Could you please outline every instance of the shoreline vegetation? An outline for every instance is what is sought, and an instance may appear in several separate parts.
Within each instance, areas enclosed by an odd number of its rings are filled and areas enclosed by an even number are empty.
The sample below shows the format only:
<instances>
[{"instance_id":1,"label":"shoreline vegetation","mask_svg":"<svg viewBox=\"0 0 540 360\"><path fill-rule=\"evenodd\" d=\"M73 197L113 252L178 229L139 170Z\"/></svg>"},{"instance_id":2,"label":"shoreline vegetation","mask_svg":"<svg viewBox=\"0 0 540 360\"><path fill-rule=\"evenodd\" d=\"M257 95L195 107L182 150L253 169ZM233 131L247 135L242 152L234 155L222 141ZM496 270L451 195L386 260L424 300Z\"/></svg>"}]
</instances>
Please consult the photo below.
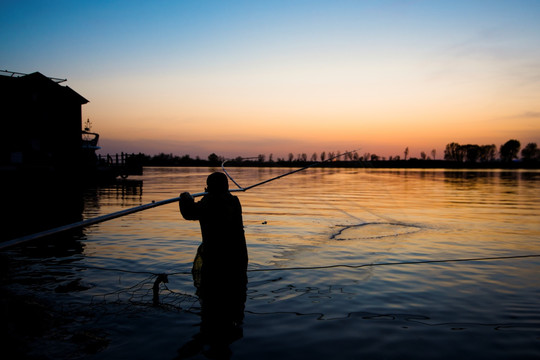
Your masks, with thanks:
<instances>
[{"instance_id":1,"label":"shoreline vegetation","mask_svg":"<svg viewBox=\"0 0 540 360\"><path fill-rule=\"evenodd\" d=\"M338 168L400 168L423 169L540 169L540 150L536 143L529 143L522 149L519 140L509 140L498 149L495 145L462 145L453 142L447 145L444 152L444 159L436 159L436 150L431 150L431 157L422 151L420 158L413 157L409 158L409 148L404 149L403 158L399 156L381 157L375 154L365 153L361 155L356 151L330 152L313 153L309 157L307 153L296 154L290 153L287 157L274 159L271 153L268 157L262 153L255 157L227 159L214 153L210 154L207 159L193 158L188 155L179 156L163 153L151 156L142 153L127 155L131 161L147 167L182 166L200 167L219 166L226 160L227 167L303 167L319 162L319 167Z\"/></svg>"}]
</instances>

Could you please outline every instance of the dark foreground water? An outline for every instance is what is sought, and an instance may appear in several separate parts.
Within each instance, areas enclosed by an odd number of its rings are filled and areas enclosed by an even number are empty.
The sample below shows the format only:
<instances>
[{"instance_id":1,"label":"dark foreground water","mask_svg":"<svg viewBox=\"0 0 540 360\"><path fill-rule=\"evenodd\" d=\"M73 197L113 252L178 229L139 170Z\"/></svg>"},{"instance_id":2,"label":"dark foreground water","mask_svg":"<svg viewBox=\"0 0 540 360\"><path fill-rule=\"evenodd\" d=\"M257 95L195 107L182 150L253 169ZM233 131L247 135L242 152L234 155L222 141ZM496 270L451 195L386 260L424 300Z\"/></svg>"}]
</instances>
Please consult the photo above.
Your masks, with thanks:
<instances>
[{"instance_id":1,"label":"dark foreground water","mask_svg":"<svg viewBox=\"0 0 540 360\"><path fill-rule=\"evenodd\" d=\"M250 260L243 335L229 346L232 359L539 359L540 351L540 171L468 171L352 169L313 169L238 194L242 203ZM46 359L178 359L178 350L199 333L200 307L190 273L193 257L201 238L198 223L182 220L174 203L97 225L35 245L12 249L3 255L9 260L11 274L6 286L12 293L34 298L47 304L45 329L39 333L28 330L25 336L32 341L18 352ZM84 219L142 204L175 197L182 191L203 192L205 179L212 168L146 168L142 182L91 189L85 193ZM291 170L287 169L229 169L230 174L242 185L246 186ZM152 286L157 274L168 274L168 283L160 285L159 306L153 306ZM195 360L213 356L206 346L202 352L192 354Z\"/></svg>"}]
</instances>

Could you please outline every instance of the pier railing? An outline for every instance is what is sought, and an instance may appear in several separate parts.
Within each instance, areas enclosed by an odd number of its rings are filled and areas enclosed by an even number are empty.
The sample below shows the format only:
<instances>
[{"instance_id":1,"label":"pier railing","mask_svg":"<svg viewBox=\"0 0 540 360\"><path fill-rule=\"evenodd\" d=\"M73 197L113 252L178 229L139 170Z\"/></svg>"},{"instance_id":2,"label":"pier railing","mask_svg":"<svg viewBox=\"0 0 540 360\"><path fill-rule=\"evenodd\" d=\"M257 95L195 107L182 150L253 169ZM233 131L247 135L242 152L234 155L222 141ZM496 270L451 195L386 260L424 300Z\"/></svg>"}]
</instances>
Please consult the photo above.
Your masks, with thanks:
<instances>
[{"instance_id":1,"label":"pier railing","mask_svg":"<svg viewBox=\"0 0 540 360\"><path fill-rule=\"evenodd\" d=\"M100 154L98 156L98 162L99 166L108 167L106 168L112 169L116 172L118 176L125 178L129 175L142 175L143 171L142 169L142 165L138 158L135 154L130 154L122 152L119 154L108 154L104 155Z\"/></svg>"}]
</instances>

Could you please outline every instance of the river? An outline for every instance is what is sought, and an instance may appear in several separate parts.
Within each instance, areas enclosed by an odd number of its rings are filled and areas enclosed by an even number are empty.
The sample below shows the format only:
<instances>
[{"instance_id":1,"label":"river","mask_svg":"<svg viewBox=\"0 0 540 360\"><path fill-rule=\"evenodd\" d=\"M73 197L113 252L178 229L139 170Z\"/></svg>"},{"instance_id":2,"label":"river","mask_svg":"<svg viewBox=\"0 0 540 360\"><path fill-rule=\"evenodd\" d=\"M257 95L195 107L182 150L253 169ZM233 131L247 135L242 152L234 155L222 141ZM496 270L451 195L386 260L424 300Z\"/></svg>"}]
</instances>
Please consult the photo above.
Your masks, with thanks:
<instances>
[{"instance_id":1,"label":"river","mask_svg":"<svg viewBox=\"0 0 540 360\"><path fill-rule=\"evenodd\" d=\"M375 169L345 169L313 168L237 194L242 204L249 259L247 297L241 335L229 345L231 359L491 359L540 359L540 171ZM190 271L200 237L199 223L181 219L176 202L89 227L69 236L68 244L55 242L12 249L7 253L19 267L11 286L14 291L49 300L67 321L33 343L30 353L57 359L79 358L90 359L179 359L179 350L199 334L200 308ZM144 175L128 183L93 188L85 191L83 218L89 218L150 202L172 198L184 191L195 193L204 191L206 177L214 168L144 168ZM242 187L291 171L287 168L231 168L227 170ZM167 274L168 282L160 284L159 305L154 307L152 288L157 274ZM195 360L210 357L208 349L192 354Z\"/></svg>"}]
</instances>

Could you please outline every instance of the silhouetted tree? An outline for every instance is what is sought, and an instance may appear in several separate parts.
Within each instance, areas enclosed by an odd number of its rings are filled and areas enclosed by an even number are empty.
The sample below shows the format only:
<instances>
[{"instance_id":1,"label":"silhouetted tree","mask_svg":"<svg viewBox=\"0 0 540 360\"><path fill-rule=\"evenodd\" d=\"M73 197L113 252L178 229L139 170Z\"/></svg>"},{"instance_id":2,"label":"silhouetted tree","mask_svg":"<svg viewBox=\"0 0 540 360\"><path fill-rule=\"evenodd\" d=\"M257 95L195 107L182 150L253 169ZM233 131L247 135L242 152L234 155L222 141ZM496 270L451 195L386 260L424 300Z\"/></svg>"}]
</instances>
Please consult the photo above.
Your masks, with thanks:
<instances>
[{"instance_id":1,"label":"silhouetted tree","mask_svg":"<svg viewBox=\"0 0 540 360\"><path fill-rule=\"evenodd\" d=\"M268 162L269 161L271 164L273 161L273 154L272 152L269 156Z\"/></svg>"},{"instance_id":2,"label":"silhouetted tree","mask_svg":"<svg viewBox=\"0 0 540 360\"><path fill-rule=\"evenodd\" d=\"M262 163L265 162L265 155L263 154L259 154L258 157L258 162Z\"/></svg>"},{"instance_id":3,"label":"silhouetted tree","mask_svg":"<svg viewBox=\"0 0 540 360\"><path fill-rule=\"evenodd\" d=\"M540 149L538 149L538 147L536 143L528 143L525 147L521 152L521 157L522 155L523 160L527 161L540 160Z\"/></svg>"},{"instance_id":4,"label":"silhouetted tree","mask_svg":"<svg viewBox=\"0 0 540 360\"><path fill-rule=\"evenodd\" d=\"M493 143L492 145L484 145L480 146L479 158L481 162L490 162L495 160L496 152L496 147Z\"/></svg>"},{"instance_id":5,"label":"silhouetted tree","mask_svg":"<svg viewBox=\"0 0 540 360\"><path fill-rule=\"evenodd\" d=\"M161 154L156 155L151 158L150 163L151 165L162 166L167 166L178 165L182 162L181 158L177 157L172 154L159 153ZM189 160L189 155L188 158Z\"/></svg>"},{"instance_id":6,"label":"silhouetted tree","mask_svg":"<svg viewBox=\"0 0 540 360\"><path fill-rule=\"evenodd\" d=\"M499 151L501 160L505 162L510 162L514 159L518 157L518 155L521 145L519 141L513 139L508 141L505 144L501 145L501 146Z\"/></svg>"},{"instance_id":7,"label":"silhouetted tree","mask_svg":"<svg viewBox=\"0 0 540 360\"><path fill-rule=\"evenodd\" d=\"M377 154L372 154L370 158L371 161L377 161L379 160L379 156L375 155Z\"/></svg>"},{"instance_id":8,"label":"silhouetted tree","mask_svg":"<svg viewBox=\"0 0 540 360\"><path fill-rule=\"evenodd\" d=\"M311 161L317 161L317 154L318 153L314 152L311 157Z\"/></svg>"},{"instance_id":9,"label":"silhouetted tree","mask_svg":"<svg viewBox=\"0 0 540 360\"><path fill-rule=\"evenodd\" d=\"M208 158L209 163L213 165L219 164L220 160L219 156L214 153L213 153L209 155Z\"/></svg>"},{"instance_id":10,"label":"silhouetted tree","mask_svg":"<svg viewBox=\"0 0 540 360\"><path fill-rule=\"evenodd\" d=\"M436 149L432 149L431 151L432 159L435 160L436 158Z\"/></svg>"},{"instance_id":11,"label":"silhouetted tree","mask_svg":"<svg viewBox=\"0 0 540 360\"><path fill-rule=\"evenodd\" d=\"M291 162L294 160L294 155L293 153L289 153L288 156L288 161Z\"/></svg>"},{"instance_id":12,"label":"silhouetted tree","mask_svg":"<svg viewBox=\"0 0 540 360\"><path fill-rule=\"evenodd\" d=\"M189 155L185 155L180 158L180 163L185 164L189 164L193 162L193 158L192 160Z\"/></svg>"},{"instance_id":13,"label":"silhouetted tree","mask_svg":"<svg viewBox=\"0 0 540 360\"><path fill-rule=\"evenodd\" d=\"M463 161L465 156L465 152L463 147L457 143L452 142L452 143L446 145L445 151L444 154L444 159L448 161L464 162Z\"/></svg>"},{"instance_id":14,"label":"silhouetted tree","mask_svg":"<svg viewBox=\"0 0 540 360\"><path fill-rule=\"evenodd\" d=\"M326 152L323 151L320 155L320 157L321 161L325 161L326 157Z\"/></svg>"},{"instance_id":15,"label":"silhouetted tree","mask_svg":"<svg viewBox=\"0 0 540 360\"><path fill-rule=\"evenodd\" d=\"M404 151L404 160L407 160L407 158L409 154L409 149L407 146L406 149Z\"/></svg>"},{"instance_id":16,"label":"silhouetted tree","mask_svg":"<svg viewBox=\"0 0 540 360\"><path fill-rule=\"evenodd\" d=\"M426 160L427 156L425 152L423 150L420 155L422 160Z\"/></svg>"},{"instance_id":17,"label":"silhouetted tree","mask_svg":"<svg viewBox=\"0 0 540 360\"><path fill-rule=\"evenodd\" d=\"M463 146L463 150L465 151L467 162L472 163L476 163L480 155L480 147L477 145L473 145L469 144Z\"/></svg>"}]
</instances>

